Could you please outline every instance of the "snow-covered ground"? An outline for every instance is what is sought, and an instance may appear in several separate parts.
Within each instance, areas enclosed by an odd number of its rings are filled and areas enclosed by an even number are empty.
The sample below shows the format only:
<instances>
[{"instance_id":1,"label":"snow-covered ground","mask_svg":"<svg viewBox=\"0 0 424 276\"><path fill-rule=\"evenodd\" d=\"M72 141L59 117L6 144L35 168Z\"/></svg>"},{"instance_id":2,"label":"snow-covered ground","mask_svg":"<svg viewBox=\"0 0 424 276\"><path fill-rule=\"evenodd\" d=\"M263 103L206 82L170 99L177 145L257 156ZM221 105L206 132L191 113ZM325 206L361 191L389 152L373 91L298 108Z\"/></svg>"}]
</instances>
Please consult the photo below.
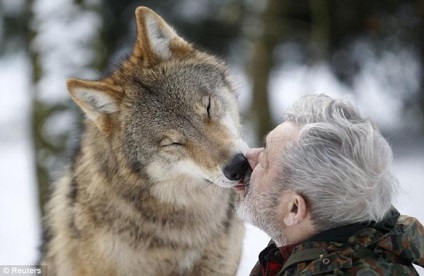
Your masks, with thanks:
<instances>
[{"instance_id":1,"label":"snow-covered ground","mask_svg":"<svg viewBox=\"0 0 424 276\"><path fill-rule=\"evenodd\" d=\"M33 165L33 156L29 139L30 129L29 120L30 96L28 92L29 78L26 70L27 66L23 55L11 58L0 60L0 83L2 99L0 103L0 257L0 265L23 265L34 264L38 256L38 250L41 234ZM394 170L400 180L401 186L396 202L396 207L403 213L417 217L420 221L424 222L424 163L424 149L422 143L420 148L415 148L399 156L395 156ZM247 231L241 265L238 275L247 275L257 259L258 253L265 247L269 240L268 236L251 225L247 225ZM300 87L305 83L301 80L296 84L299 76L290 75L287 77L281 76L281 83L277 90L289 91L294 94L285 97L293 98L302 93L296 92L296 87ZM321 84L320 89L329 90L333 95L337 92L331 92L334 87L334 82L328 80L327 85ZM325 71L317 73L317 79L325 80ZM420 273L424 276L424 270L420 268ZM273 81L275 87L280 81ZM291 101L285 98L285 102ZM305 73L300 71L300 75Z\"/></svg>"}]
</instances>

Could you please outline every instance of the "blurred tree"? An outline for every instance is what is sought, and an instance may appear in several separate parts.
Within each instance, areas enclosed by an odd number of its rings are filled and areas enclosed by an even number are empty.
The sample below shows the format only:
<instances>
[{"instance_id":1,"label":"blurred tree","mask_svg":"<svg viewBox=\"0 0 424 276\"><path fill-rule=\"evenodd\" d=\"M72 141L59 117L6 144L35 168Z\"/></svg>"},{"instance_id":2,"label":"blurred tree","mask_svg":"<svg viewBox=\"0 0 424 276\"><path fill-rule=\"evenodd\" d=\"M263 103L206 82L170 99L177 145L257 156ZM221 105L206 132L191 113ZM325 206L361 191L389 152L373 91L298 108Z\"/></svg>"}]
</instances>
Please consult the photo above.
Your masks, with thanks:
<instances>
[{"instance_id":1,"label":"blurred tree","mask_svg":"<svg viewBox=\"0 0 424 276\"><path fill-rule=\"evenodd\" d=\"M417 9L419 17L418 23L415 27L415 33L414 37L419 41L417 42L420 55L421 66L421 70L419 78L420 78L420 89L418 92L417 102L419 103L419 110L421 118L421 123L423 123L422 129L424 126L424 72L424 0L422 0L417 2L415 11Z\"/></svg>"},{"instance_id":2,"label":"blurred tree","mask_svg":"<svg viewBox=\"0 0 424 276\"><path fill-rule=\"evenodd\" d=\"M29 0L26 11L27 41L27 47L32 67L33 96L32 113L32 123L33 141L35 153L35 163L41 210L44 214L44 206L47 200L49 184L56 179L63 168L64 164L68 162L67 148L73 143L72 138L73 128L79 113L71 102L66 90L65 81L69 76L88 77L97 77L99 64L103 63L101 53L97 46L102 44L97 35L102 24L97 24L96 16L100 2L83 0L75 1L70 0L60 4L42 0ZM82 32L84 37L78 37L75 31L82 31L81 27L87 28ZM88 26L79 26L85 23L91 24Z\"/></svg>"},{"instance_id":3,"label":"blurred tree","mask_svg":"<svg viewBox=\"0 0 424 276\"><path fill-rule=\"evenodd\" d=\"M379 0L373 1L301 0L297 1L283 0L252 1L248 0L160 0L65 0L58 2L47 0L27 0L24 13L4 11L2 0L0 0L0 56L25 48L31 61L34 92L33 111L33 131L41 205L45 200L47 184L54 176L56 169L63 165L65 148L70 144L70 130L80 112L70 102L65 89L65 78L70 77L95 78L100 77L100 72L106 72L124 56L131 51L135 36L134 9L141 5L150 7L162 16L185 38L196 45L245 66L250 80L252 92L251 117L247 118L255 123L258 141L273 127L268 95L268 85L274 68L292 59L281 45L294 44L299 54L295 62L309 66L319 63L329 64L338 79L348 85L353 85L356 76L363 71L369 61L357 47L358 43L366 44L377 60L389 52L401 60L403 51L407 51L420 62L416 75L417 85L411 85L403 77L403 72L392 71L382 72L384 78L393 89L387 92L403 101L406 118L422 118L416 122L424 121L424 0ZM423 126L418 124L417 128L423 131Z\"/></svg>"},{"instance_id":4,"label":"blurred tree","mask_svg":"<svg viewBox=\"0 0 424 276\"><path fill-rule=\"evenodd\" d=\"M398 63L405 62L404 68L400 69L395 63L390 67L383 68L384 72L380 72L390 88L385 92L402 102L405 121L419 123L414 128L424 131L424 39L424 0L418 0L391 1L387 0L365 1L346 0L348 1L323 0L322 7L327 6L328 10L329 34L327 43L318 43L322 47L328 46L329 55L327 59L337 77L346 84L352 85L355 77L369 65L368 59L373 58L378 61L389 55L399 60ZM417 66L422 68L416 74L413 68L406 68L407 60L401 60L406 55L411 55ZM359 53L355 48L358 42L364 43L374 55L370 56L363 52Z\"/></svg>"},{"instance_id":5,"label":"blurred tree","mask_svg":"<svg viewBox=\"0 0 424 276\"><path fill-rule=\"evenodd\" d=\"M24 50L24 43L26 32L26 20L21 20L23 15L24 15L25 11L19 4L14 7L6 4L1 0L0 1L0 56L4 57L3 56L14 53Z\"/></svg>"},{"instance_id":6,"label":"blurred tree","mask_svg":"<svg viewBox=\"0 0 424 276\"><path fill-rule=\"evenodd\" d=\"M10 55L10 56L24 52L26 56L30 59L32 67L32 74L31 78L34 83L40 79L42 73L38 53L33 51L30 46L35 34L30 27L34 17L32 9L35 0L27 0L24 6L18 4L7 7L12 10L6 11L3 10L4 3L0 1L1 21L1 30L0 34L3 39L0 40L0 56L5 56ZM48 116L49 112L45 107L41 105L35 100L33 100L31 118L34 147L38 149L49 146L41 138L41 129L38 125ZM47 194L48 172L41 163L35 162L37 169L37 181L40 185L38 189L41 202L45 201ZM34 91L30 91L29 95L34 95Z\"/></svg>"},{"instance_id":7,"label":"blurred tree","mask_svg":"<svg viewBox=\"0 0 424 276\"><path fill-rule=\"evenodd\" d=\"M44 214L44 205L47 200L48 193L49 175L48 169L40 156L40 152L45 148L52 149L52 145L45 140L42 133L42 127L45 121L51 112L47 107L37 100L37 95L36 91L32 91L33 98L32 99L32 117L31 115L32 123L32 134L35 156L36 178L37 176L38 191L41 213ZM25 18L25 28L26 38L26 50L29 56L32 67L32 75L31 80L34 85L40 81L42 74L42 70L39 58L39 53L30 48L31 43L36 35L35 31L31 29L31 23L34 19L34 15L33 10L34 0L28 0L25 10L25 14L23 18Z\"/></svg>"},{"instance_id":8,"label":"blurred tree","mask_svg":"<svg viewBox=\"0 0 424 276\"><path fill-rule=\"evenodd\" d=\"M200 1L190 0L175 1L171 0L163 0L161 1L149 0L142 1L138 0L124 0L120 1L110 0L104 0L100 12L101 12L104 24L102 39L106 55L109 59L105 67L116 64L120 59L131 51L135 38L135 17L134 12L137 6L145 6L151 8L160 15L170 24L175 28L177 32L187 40L193 43L198 47L206 49L215 54L224 56L228 55L232 42L236 40L240 35L242 24L241 20L244 6L242 0L222 0L216 1L204 0Z\"/></svg>"},{"instance_id":9,"label":"blurred tree","mask_svg":"<svg viewBox=\"0 0 424 276\"><path fill-rule=\"evenodd\" d=\"M265 33L270 28L280 30L273 39L278 44L267 49L269 56L277 66L289 61L293 61L293 57L288 56L281 45L295 44L298 54L296 62L302 65L312 66L317 63L329 64L337 78L343 83L352 87L358 75L366 70L373 63L387 62L383 59L388 57L392 59L393 66L378 66L379 72L374 72L385 81L384 92L400 102L403 108L406 123L412 124L415 129L424 130L424 106L423 102L424 94L424 41L423 37L424 23L424 0L389 1L391 0L363 1L311 0L289 1L281 0L271 14L257 20L258 29L263 28ZM266 96L258 94L256 78L264 79L269 66L258 62L264 62L264 57L253 60L255 71L250 77L253 83L254 91L252 107L256 109L262 106L261 111L255 111L255 116L262 116L258 123L265 129L258 130L260 136L267 132L273 123L268 123L270 116L263 114L267 107L261 103L267 101ZM257 49L259 42L264 37L258 36L252 40L257 42L255 53L260 53ZM278 55L272 53L273 49L279 49ZM272 0L268 0L268 7L272 7ZM412 62L411 66L407 67L407 62ZM262 89L265 95L265 85Z\"/></svg>"},{"instance_id":10,"label":"blurred tree","mask_svg":"<svg viewBox=\"0 0 424 276\"><path fill-rule=\"evenodd\" d=\"M315 50L315 59L321 62L327 60L329 56L330 29L329 6L328 0L318 0L314 1L309 1L310 5L311 17L311 42L312 46Z\"/></svg>"},{"instance_id":11,"label":"blurred tree","mask_svg":"<svg viewBox=\"0 0 424 276\"><path fill-rule=\"evenodd\" d=\"M259 26L253 26L246 32L247 38L253 44L253 53L248 70L252 85L252 101L251 105L252 119L255 123L257 139L258 140L265 136L274 126L269 105L268 88L270 77L274 64L273 54L276 47L280 41L285 30L284 21L282 21L282 11L286 10L287 1L279 0L269 0L262 3L266 6L262 8L258 8L264 11L258 11L252 8L252 15L248 15L248 24L252 24L256 21Z\"/></svg>"}]
</instances>

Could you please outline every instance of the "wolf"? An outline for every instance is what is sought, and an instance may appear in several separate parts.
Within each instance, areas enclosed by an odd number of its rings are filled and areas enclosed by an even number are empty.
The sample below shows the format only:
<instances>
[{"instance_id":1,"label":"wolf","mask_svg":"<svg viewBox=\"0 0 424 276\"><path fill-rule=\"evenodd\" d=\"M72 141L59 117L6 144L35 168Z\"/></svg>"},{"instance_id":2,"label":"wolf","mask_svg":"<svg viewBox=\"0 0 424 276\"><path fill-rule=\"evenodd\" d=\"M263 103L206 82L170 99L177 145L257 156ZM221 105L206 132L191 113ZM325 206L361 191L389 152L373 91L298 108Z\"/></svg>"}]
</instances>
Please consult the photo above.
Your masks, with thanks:
<instances>
[{"instance_id":1,"label":"wolf","mask_svg":"<svg viewBox=\"0 0 424 276\"><path fill-rule=\"evenodd\" d=\"M71 97L86 115L79 148L65 173L56 183L52 196L47 205L45 223L48 238L44 248L41 264L47 265L49 275L207 275L235 275L239 264L245 228L233 209L234 187L241 179L248 165L244 154L247 148L240 135L240 124L236 95L224 61L197 49L178 35L159 15L145 7L138 7L136 11L137 39L132 52L114 72L100 80L68 79L67 86Z\"/></svg>"}]
</instances>

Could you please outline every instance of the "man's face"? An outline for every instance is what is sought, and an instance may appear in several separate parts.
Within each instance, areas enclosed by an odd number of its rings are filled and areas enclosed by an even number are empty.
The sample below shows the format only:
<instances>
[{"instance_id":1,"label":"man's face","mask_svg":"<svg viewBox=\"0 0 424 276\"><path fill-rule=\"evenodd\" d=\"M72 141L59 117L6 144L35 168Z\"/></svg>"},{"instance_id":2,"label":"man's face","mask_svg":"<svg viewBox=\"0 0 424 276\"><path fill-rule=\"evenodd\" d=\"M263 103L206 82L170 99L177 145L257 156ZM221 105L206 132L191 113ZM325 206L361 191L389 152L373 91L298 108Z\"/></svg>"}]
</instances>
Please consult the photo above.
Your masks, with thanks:
<instances>
[{"instance_id":1,"label":"man's face","mask_svg":"<svg viewBox=\"0 0 424 276\"><path fill-rule=\"evenodd\" d=\"M238 213L246 220L267 232L271 237L281 232L281 226L278 217L282 214L276 214L277 206L282 203L279 201L281 194L281 189L276 182L278 173L281 169L279 166L282 157L287 146L297 139L300 128L289 122L286 122L279 125L267 135L264 148L254 148L249 150L246 155L252 170L251 177L247 176L242 184L236 187L239 197L236 204Z\"/></svg>"}]
</instances>

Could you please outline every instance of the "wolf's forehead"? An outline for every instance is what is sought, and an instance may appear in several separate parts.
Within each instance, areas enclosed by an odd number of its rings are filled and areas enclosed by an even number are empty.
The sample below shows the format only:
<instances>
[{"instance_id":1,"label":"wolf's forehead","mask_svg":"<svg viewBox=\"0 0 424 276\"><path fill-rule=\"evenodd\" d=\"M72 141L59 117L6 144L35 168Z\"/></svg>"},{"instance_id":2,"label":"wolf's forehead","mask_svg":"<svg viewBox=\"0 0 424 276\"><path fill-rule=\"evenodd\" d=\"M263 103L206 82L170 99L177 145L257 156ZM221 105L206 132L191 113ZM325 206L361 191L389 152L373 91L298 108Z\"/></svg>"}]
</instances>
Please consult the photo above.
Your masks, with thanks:
<instances>
[{"instance_id":1,"label":"wolf's forehead","mask_svg":"<svg viewBox=\"0 0 424 276\"><path fill-rule=\"evenodd\" d=\"M163 71L163 79L161 83L167 86L177 87L181 87L183 85L188 88L188 87L200 89L208 91L213 91L221 88L226 85L228 81L227 76L225 70L213 65L205 64L189 64L191 65L175 66Z\"/></svg>"}]
</instances>

